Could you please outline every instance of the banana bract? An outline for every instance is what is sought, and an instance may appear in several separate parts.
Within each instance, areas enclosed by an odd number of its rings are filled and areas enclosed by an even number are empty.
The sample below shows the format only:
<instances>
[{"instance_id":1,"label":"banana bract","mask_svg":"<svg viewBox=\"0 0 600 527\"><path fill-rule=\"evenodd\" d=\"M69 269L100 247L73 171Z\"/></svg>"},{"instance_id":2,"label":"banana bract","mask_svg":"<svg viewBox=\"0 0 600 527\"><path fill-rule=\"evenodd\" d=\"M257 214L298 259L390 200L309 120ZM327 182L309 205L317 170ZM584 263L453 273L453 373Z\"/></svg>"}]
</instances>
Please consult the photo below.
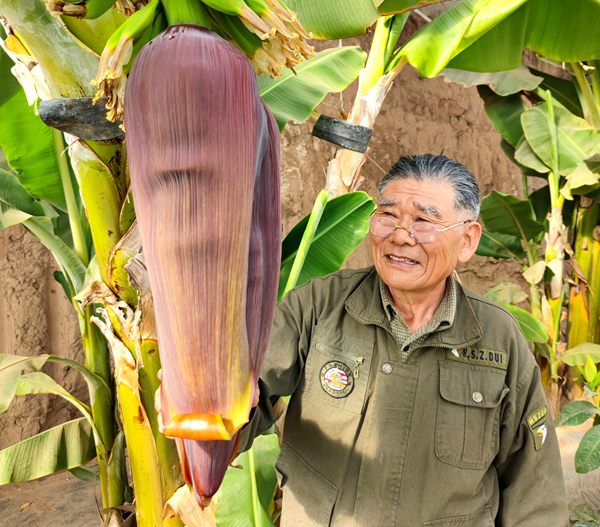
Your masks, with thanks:
<instances>
[{"instance_id":1,"label":"banana bract","mask_svg":"<svg viewBox=\"0 0 600 527\"><path fill-rule=\"evenodd\" d=\"M259 96L252 66L240 50L207 29L192 25L171 26L142 49L133 66L126 92L125 119L132 186L140 233L154 300L162 366L161 411L166 435L178 439L180 455L188 482L193 485L199 502L215 493L236 450L237 432L247 421L273 318L277 294L281 240L279 192L279 136L276 123Z\"/></svg>"}]
</instances>

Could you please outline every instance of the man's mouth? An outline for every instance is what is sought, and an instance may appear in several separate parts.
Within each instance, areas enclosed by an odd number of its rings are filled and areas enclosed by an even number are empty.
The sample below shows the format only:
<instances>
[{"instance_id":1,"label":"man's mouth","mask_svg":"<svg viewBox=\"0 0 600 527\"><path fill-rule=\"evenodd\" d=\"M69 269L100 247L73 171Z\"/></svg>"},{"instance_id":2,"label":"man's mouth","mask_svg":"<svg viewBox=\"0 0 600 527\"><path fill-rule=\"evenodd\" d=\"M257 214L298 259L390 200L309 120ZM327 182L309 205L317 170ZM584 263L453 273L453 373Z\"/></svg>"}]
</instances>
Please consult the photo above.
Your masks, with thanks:
<instances>
[{"instance_id":1,"label":"man's mouth","mask_svg":"<svg viewBox=\"0 0 600 527\"><path fill-rule=\"evenodd\" d=\"M412 265L418 265L419 263L418 261L405 257L400 257L392 255L388 255L389 258L393 261L407 264Z\"/></svg>"}]
</instances>

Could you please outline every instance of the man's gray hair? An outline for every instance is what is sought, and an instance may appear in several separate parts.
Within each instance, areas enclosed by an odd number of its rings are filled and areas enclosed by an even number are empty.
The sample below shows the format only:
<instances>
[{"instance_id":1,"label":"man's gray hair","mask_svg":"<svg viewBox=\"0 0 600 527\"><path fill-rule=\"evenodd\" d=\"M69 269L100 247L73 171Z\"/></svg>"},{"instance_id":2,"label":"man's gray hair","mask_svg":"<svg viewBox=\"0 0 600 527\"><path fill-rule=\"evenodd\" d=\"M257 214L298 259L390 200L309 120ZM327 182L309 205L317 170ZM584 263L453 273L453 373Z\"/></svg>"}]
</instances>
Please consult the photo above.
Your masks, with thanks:
<instances>
[{"instance_id":1,"label":"man's gray hair","mask_svg":"<svg viewBox=\"0 0 600 527\"><path fill-rule=\"evenodd\" d=\"M454 209L460 212L465 211L472 215L472 219L477 220L480 208L480 194L477 182L472 174L460 163L441 155L425 154L403 156L395 163L381 180L379 184L379 194L381 195L388 184L392 181L406 179L412 179L418 181L429 180L449 183L455 189L455 196Z\"/></svg>"}]
</instances>

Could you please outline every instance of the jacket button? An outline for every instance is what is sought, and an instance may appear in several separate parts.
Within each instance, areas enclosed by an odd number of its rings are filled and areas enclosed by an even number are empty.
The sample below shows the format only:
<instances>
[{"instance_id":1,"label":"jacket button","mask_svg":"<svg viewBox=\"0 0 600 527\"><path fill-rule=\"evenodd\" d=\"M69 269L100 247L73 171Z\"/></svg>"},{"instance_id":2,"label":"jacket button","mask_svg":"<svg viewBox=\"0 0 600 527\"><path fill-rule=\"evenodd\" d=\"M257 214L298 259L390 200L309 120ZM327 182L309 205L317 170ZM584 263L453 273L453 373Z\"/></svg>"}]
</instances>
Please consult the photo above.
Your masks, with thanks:
<instances>
[{"instance_id":1,"label":"jacket button","mask_svg":"<svg viewBox=\"0 0 600 527\"><path fill-rule=\"evenodd\" d=\"M391 365L392 364L386 363L382 366L382 370L384 374L389 374L391 373L393 369Z\"/></svg>"},{"instance_id":2,"label":"jacket button","mask_svg":"<svg viewBox=\"0 0 600 527\"><path fill-rule=\"evenodd\" d=\"M483 398L482 394L479 392L475 392L472 394L472 398L474 402L478 403L482 402Z\"/></svg>"}]
</instances>

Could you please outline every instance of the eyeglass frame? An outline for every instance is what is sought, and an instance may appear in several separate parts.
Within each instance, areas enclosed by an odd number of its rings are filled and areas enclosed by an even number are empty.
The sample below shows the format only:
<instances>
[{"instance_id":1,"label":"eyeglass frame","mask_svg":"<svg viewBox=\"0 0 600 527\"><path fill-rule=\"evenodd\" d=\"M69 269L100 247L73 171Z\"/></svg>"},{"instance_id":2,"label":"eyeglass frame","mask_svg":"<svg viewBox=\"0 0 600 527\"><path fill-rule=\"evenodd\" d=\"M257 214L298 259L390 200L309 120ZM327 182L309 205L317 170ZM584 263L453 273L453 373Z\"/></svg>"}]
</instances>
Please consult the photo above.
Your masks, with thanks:
<instances>
[{"instance_id":1,"label":"eyeglass frame","mask_svg":"<svg viewBox=\"0 0 600 527\"><path fill-rule=\"evenodd\" d=\"M469 219L457 223L445 228L441 229L437 229L433 224L426 222L421 221L417 221L411 222L407 227L396 224L392 218L388 218L381 216L376 216L372 215L366 219L370 223L369 229L374 235L385 238L389 238L395 234L396 230L401 229L406 230L409 236L415 243L424 244L428 244L435 243L438 238L437 233L442 232L448 230L457 226L464 225L470 223L474 221ZM413 233L411 233L410 228L414 223L419 224L425 224L430 226L434 228L436 232L436 239L430 242L420 242L416 240ZM395 224L392 233L387 236L375 233L372 229L371 220L374 219L381 219L393 221Z\"/></svg>"}]
</instances>

